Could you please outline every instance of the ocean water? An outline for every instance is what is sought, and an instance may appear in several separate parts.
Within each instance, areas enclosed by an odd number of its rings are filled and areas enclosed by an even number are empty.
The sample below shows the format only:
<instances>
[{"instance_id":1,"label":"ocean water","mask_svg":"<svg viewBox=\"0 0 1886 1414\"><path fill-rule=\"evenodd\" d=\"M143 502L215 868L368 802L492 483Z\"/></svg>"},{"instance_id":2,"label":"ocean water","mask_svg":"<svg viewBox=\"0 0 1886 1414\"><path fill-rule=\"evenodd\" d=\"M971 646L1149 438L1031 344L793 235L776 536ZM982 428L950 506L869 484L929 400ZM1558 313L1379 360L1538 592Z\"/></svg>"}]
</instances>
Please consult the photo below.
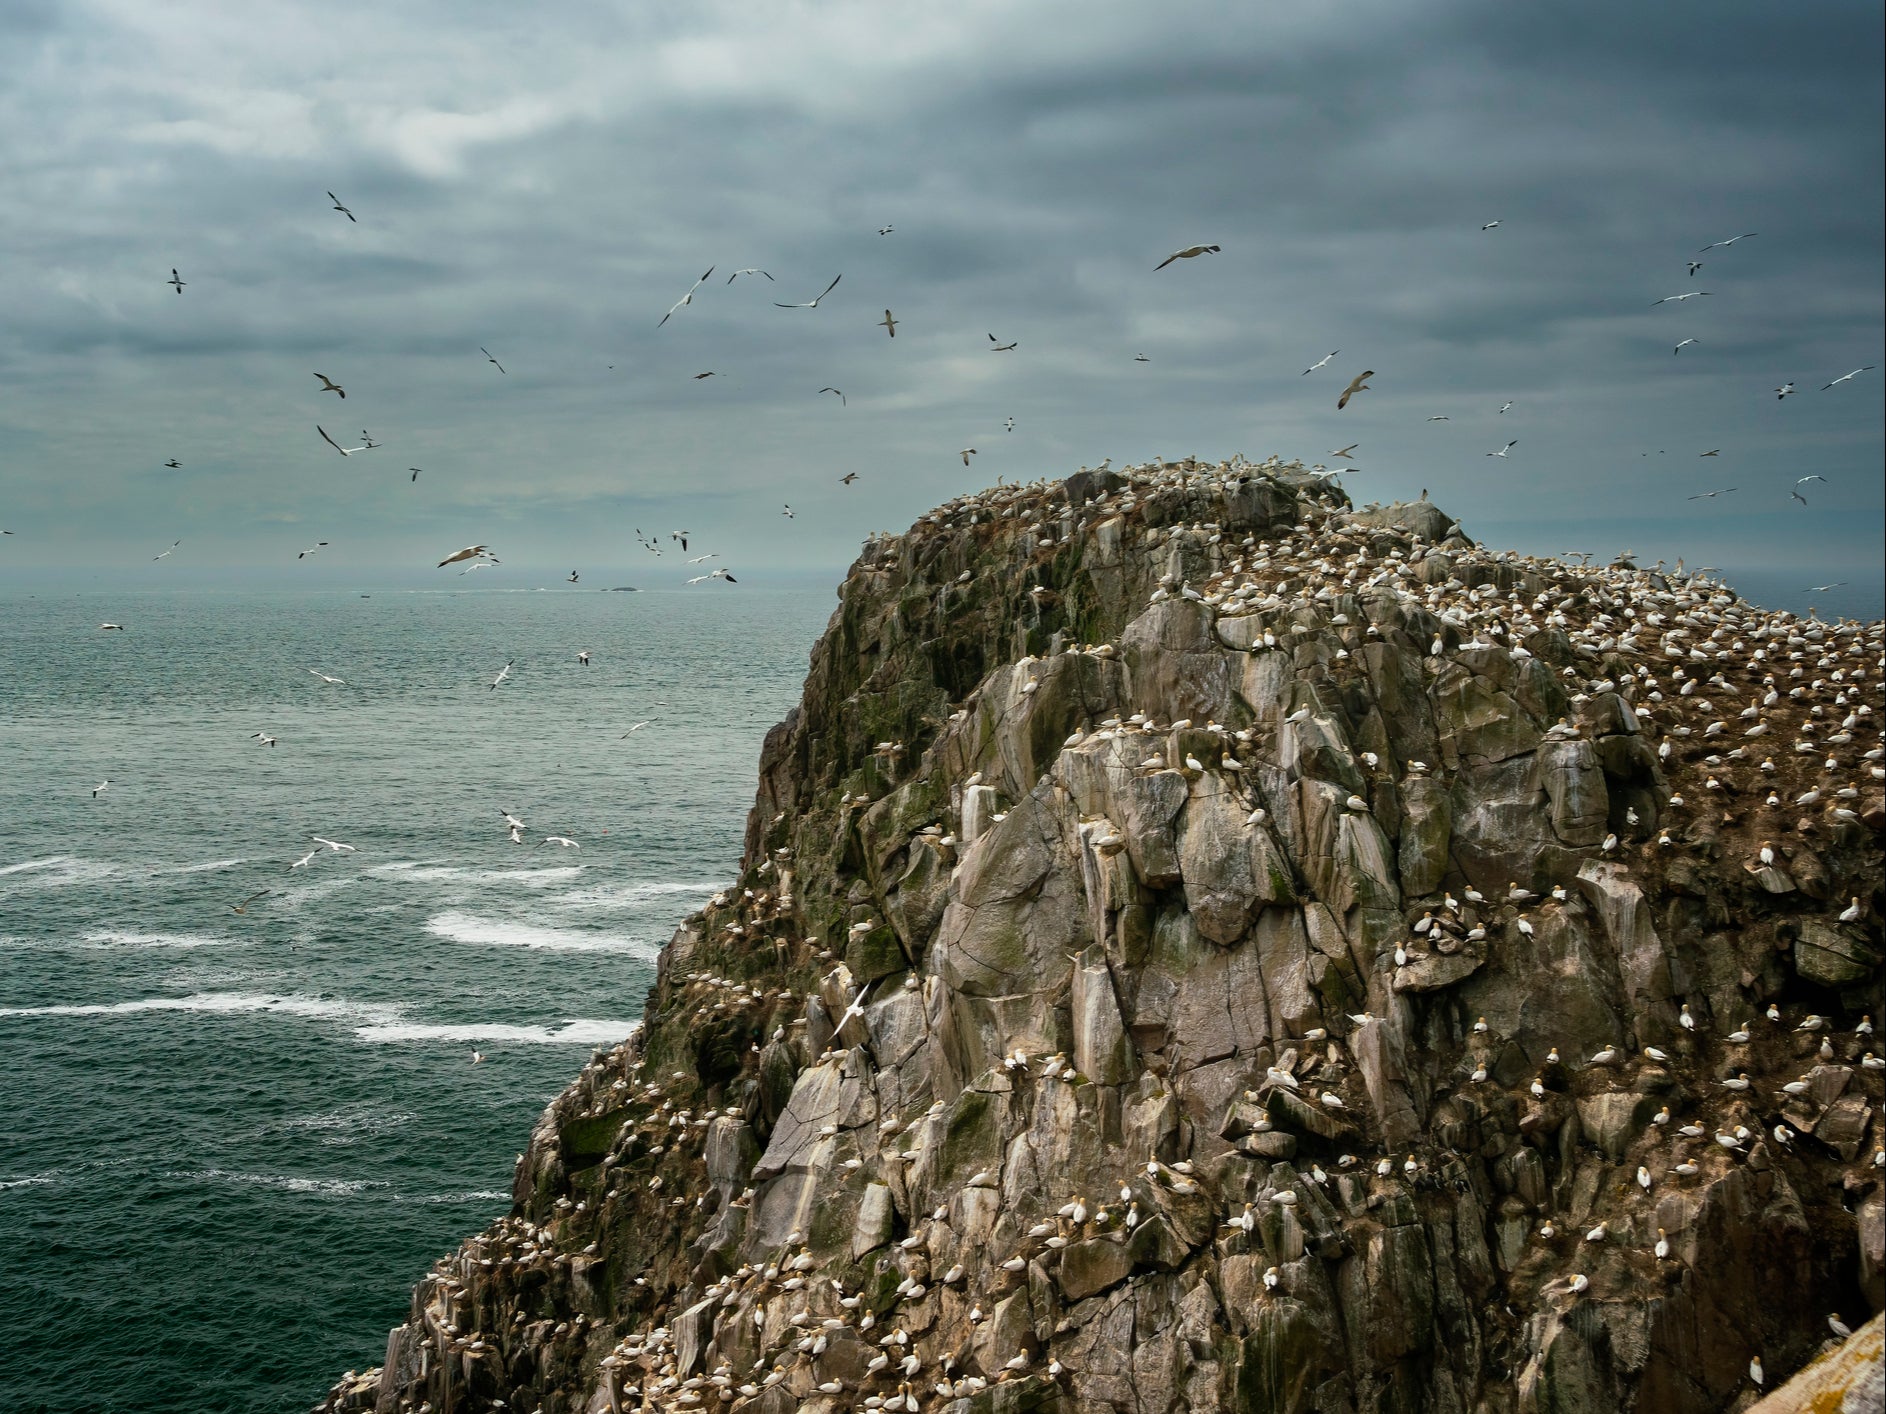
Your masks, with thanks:
<instances>
[{"instance_id":1,"label":"ocean water","mask_svg":"<svg viewBox=\"0 0 1886 1414\"><path fill-rule=\"evenodd\" d=\"M308 1407L342 1370L375 1364L417 1275L458 1240L506 1211L513 1162L537 1114L597 1047L621 1040L639 1016L658 950L680 917L733 877L763 733L796 702L809 651L833 604L829 586L773 591L745 583L677 593L226 593L0 597L0 1410L277 1414ZM528 822L526 845L507 841L502 810ZM574 837L581 848L537 845L546 832ZM357 847L350 853L316 847L315 834Z\"/></svg>"}]
</instances>

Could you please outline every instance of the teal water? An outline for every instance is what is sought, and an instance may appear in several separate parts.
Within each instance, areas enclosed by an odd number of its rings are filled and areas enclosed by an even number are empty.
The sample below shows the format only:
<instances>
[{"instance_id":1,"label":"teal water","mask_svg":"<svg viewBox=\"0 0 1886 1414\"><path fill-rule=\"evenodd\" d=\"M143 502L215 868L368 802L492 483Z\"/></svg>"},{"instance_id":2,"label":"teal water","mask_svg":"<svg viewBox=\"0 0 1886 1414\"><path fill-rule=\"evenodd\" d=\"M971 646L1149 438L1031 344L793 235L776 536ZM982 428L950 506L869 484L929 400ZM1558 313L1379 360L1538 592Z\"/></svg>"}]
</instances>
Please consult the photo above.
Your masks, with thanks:
<instances>
[{"instance_id":1,"label":"teal water","mask_svg":"<svg viewBox=\"0 0 1886 1414\"><path fill-rule=\"evenodd\" d=\"M597 1046L622 1040L640 1013L658 949L680 918L733 876L763 733L796 702L810 647L833 605L829 588L771 592L744 584L683 593L223 593L0 597L0 1410L275 1414L308 1407L342 1370L375 1364L414 1280L434 1258L507 1209L512 1165L534 1118ZM291 871L316 834L354 845ZM507 842L501 809L528 822L526 846ZM575 837L581 849L535 846L545 832ZM266 889L244 915L229 906ZM509 659L511 680L486 686Z\"/></svg>"}]
</instances>

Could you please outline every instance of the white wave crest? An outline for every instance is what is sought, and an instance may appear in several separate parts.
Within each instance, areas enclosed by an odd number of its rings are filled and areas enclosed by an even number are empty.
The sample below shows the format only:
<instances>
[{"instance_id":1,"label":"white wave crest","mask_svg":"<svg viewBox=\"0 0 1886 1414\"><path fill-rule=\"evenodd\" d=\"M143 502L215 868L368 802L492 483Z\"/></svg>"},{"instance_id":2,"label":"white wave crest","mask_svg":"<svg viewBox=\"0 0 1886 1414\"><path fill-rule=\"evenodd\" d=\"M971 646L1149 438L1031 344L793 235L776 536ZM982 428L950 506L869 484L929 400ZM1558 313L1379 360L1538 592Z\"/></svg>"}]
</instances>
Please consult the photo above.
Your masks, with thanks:
<instances>
[{"instance_id":1,"label":"white wave crest","mask_svg":"<svg viewBox=\"0 0 1886 1414\"><path fill-rule=\"evenodd\" d=\"M485 1190L451 1194L409 1195L393 1195L395 1203L433 1204L451 1204L473 1202L509 1201L512 1195L508 1191Z\"/></svg>"},{"instance_id":2,"label":"white wave crest","mask_svg":"<svg viewBox=\"0 0 1886 1414\"><path fill-rule=\"evenodd\" d=\"M461 1043L505 1043L539 1045L614 1045L638 1030L640 1022L618 1020L572 1019L556 1027L487 1022L444 1024L405 1022L357 1027L354 1034L360 1040L375 1043L450 1041Z\"/></svg>"},{"instance_id":3,"label":"white wave crest","mask_svg":"<svg viewBox=\"0 0 1886 1414\"><path fill-rule=\"evenodd\" d=\"M427 932L448 941L472 945L511 946L560 951L629 953L652 961L658 956L660 945L651 941L612 934L481 917L456 911L448 911L431 917L425 925Z\"/></svg>"},{"instance_id":4,"label":"white wave crest","mask_svg":"<svg viewBox=\"0 0 1886 1414\"><path fill-rule=\"evenodd\" d=\"M84 935L83 943L92 947L107 948L147 949L152 948L187 949L228 945L232 940L195 934L146 933L112 930L98 930Z\"/></svg>"},{"instance_id":5,"label":"white wave crest","mask_svg":"<svg viewBox=\"0 0 1886 1414\"><path fill-rule=\"evenodd\" d=\"M201 1171L169 1173L169 1177L248 1184L304 1193L314 1193L330 1196L352 1196L387 1185L382 1181L301 1178L291 1176L260 1174L212 1169Z\"/></svg>"},{"instance_id":6,"label":"white wave crest","mask_svg":"<svg viewBox=\"0 0 1886 1414\"><path fill-rule=\"evenodd\" d=\"M0 1016L113 1016L155 1012L189 1012L215 1014L274 1012L312 1020L334 1019L376 1025L396 1023L403 1014L398 1006L291 995L224 992L209 992L180 997L151 997L112 1003L69 1004L18 1008L0 1008Z\"/></svg>"}]
</instances>

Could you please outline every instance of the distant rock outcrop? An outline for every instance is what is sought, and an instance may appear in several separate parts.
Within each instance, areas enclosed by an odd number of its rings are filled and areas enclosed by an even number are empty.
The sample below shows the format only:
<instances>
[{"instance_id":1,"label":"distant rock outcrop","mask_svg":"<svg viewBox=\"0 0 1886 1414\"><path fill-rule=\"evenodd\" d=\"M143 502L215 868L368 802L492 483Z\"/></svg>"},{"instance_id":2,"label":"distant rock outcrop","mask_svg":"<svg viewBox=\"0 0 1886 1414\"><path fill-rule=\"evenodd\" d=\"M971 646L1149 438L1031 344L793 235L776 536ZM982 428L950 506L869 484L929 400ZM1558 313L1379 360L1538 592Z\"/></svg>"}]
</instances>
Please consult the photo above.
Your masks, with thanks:
<instances>
[{"instance_id":1,"label":"distant rock outcrop","mask_svg":"<svg viewBox=\"0 0 1886 1414\"><path fill-rule=\"evenodd\" d=\"M1107 470L960 499L864 549L812 660L802 704L766 738L741 879L674 934L638 1035L593 1059L542 1115L516 1173L514 1212L437 1264L376 1369L338 1384L322 1411L946 1411L950 1414L1413 1411L1561 1414L1739 1409L1813 1358L1836 1311L1856 1328L1886 1301L1877 1037L1882 975L1881 627L1768 614L1697 578L1489 554L1429 503L1359 511L1301 467L1237 462Z\"/></svg>"}]
</instances>

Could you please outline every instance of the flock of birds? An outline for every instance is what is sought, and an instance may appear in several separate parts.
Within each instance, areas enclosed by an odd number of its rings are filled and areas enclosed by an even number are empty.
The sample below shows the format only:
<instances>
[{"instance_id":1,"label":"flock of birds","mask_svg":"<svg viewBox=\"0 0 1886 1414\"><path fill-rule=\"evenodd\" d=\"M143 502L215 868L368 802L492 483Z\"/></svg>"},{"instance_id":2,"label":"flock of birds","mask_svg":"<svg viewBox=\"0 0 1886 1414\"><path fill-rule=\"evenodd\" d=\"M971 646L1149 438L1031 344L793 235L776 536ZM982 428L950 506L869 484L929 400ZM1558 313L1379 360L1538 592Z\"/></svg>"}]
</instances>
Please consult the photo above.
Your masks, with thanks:
<instances>
[{"instance_id":1,"label":"flock of birds","mask_svg":"<svg viewBox=\"0 0 1886 1414\"><path fill-rule=\"evenodd\" d=\"M1654 826L1631 811L1595 852L1655 872L1696 849L1743 861L1749 873L1808 867L1827 837L1857 822L1861 795L1886 781L1878 688L1886 674L1884 628L1757 609L1683 564L1641 569L1627 557L1597 568L1426 540L1354 517L1322 489L1300 528L1260 541L1206 521L1139 531L1173 566L1203 556L1214 568L1197 584L1169 571L1150 598L1197 601L1223 622L1245 621L1253 653L1288 651L1309 620L1340 637L1331 671L1355 671L1350 650L1384 635L1357 603L1383 595L1435 626L1424 650L1435 661L1499 649L1520 663L1560 641L1607 676L1565 666L1557 674L1574 709L1616 693L1677 787ZM508 1361L522 1338L584 1363L597 1353L610 1401L640 1397L644 1409L737 1408L777 1387L855 1400L857 1410L918 1411L1027 1373L1069 1374L1048 1352L1025 1347L987 1369L971 1354L980 1326L1040 1258L1080 1241L1121 1239L1170 1202L1220 1199L1189 1157L1121 1159L1104 1192L1010 1194L998 1170L975 1173L961 1185L1022 1203L1017 1250L969 1259L945 1201L891 1244L905 1273L892 1298L848 1288L796 1230L774 1251L656 1298L653 1321L627 1335L555 1305L531 1323L510 1301L516 1290L555 1291L599 1256L604 1225L618 1204L711 1216L703 1165L716 1121L739 1122L684 1071L653 1078L635 1040L596 1055L556 1104L560 1120L624 1116L591 1195L557 1198L546 1215L507 1217L436 1265L417 1317L440 1362ZM1793 1152L1829 1097L1866 1081L1866 1112L1880 1124L1875 1023L1767 1005L1721 1021L1694 997L1680 1000L1678 1041L1572 1056L1553 1044L1535 1073L1514 1082L1493 1074L1506 1039L1479 1017L1454 1082L1469 1094L1499 1089L1542 1112L1603 1089L1670 1095L1637 1136L1627 1194L1577 1222L1548 1210L1533 1218L1527 1261L1546 1267L1539 1299L1570 1302L1616 1295L1621 1284L1707 1262L1694 1237L1655 1226L1662 1191L1708 1182L1765 1150L1769 1164ZM1250 1251L1263 1210L1341 1217L1330 1195L1346 1184L1376 1195L1465 1184L1462 1156L1442 1149L1371 1150L1353 1037L1382 1020L1363 1011L1289 1039L1246 1099L1267 1131L1267 1097L1284 1090L1352 1126L1351 1152L1301 1159L1249 1202L1221 1208L1217 1229L1226 1251ZM875 1064L854 1029L883 995L847 986L835 949L799 935L783 875L777 884L717 894L698 926L734 958L778 952L787 972L824 972L812 986L696 968L670 982L663 1015L696 1028L746 1016L780 1043L817 996L832 1019L816 1064ZM1125 517L1174 490L1308 468L1186 459L1125 468L1125 484L1071 508L1047 482L993 488L942 504L875 554L921 556L925 538L996 531L1045 556L1100 517ZM1308 706L1242 729L1134 712L1079 726L1062 745L1136 774L1215 775L1232 795L1248 794L1247 764L1311 722ZM1534 891L1513 880L1497 890L1456 884L1410 921L1380 965L1392 974L1504 933L1527 939L1578 903L1563 886ZM816 1138L842 1142L835 1179L877 1164L915 1165L949 1118L939 1100L856 1131L827 1122ZM673 1313L698 1301L754 1322L760 1349L750 1366L683 1367ZM1067 1055L1012 1049L998 1063L1011 1083L1050 1087L1087 1083ZM1447 762L1392 762L1364 749L1353 760L1371 792L1402 777L1449 776ZM1881 1178L1886 1150L1876 1144L1842 1179L1848 1203ZM869 1358L859 1379L820 1363L841 1341L860 1343ZM1126 842L1106 820L1082 824L1098 854L1118 854ZM876 749L891 780L913 756L906 742L881 741ZM965 845L939 825L919 831L954 864ZM1291 1273L1268 1266L1259 1299L1289 1295ZM1051 652L1113 658L1115 645L1060 642ZM1578 741L1593 729L1562 716L1546 738ZM1035 690L1048 659L1023 658L1021 695ZM1870 917L1857 896L1838 911L1843 925ZM1253 796L1246 829L1273 828ZM1745 1368L1752 1386L1768 1380L1758 1351ZM1825 1322L1836 1339L1852 1333L1837 1310ZM948 732L971 716L966 706L937 726ZM927 1297L967 1323L936 1320ZM1368 813L1370 799L1352 794L1345 808ZM847 794L840 811L873 803Z\"/></svg>"}]
</instances>

